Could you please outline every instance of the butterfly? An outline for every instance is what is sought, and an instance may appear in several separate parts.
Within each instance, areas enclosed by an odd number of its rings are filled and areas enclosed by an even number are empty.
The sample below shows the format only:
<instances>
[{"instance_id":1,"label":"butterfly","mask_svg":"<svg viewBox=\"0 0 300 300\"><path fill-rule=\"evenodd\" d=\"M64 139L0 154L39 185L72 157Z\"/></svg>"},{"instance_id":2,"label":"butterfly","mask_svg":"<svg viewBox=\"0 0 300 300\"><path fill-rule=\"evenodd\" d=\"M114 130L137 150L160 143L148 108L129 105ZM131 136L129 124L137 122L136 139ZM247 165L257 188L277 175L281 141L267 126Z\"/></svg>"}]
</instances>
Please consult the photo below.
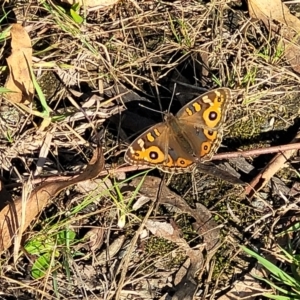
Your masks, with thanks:
<instances>
[{"instance_id":1,"label":"butterfly","mask_svg":"<svg viewBox=\"0 0 300 300\"><path fill-rule=\"evenodd\" d=\"M228 106L232 98L230 89L226 88L217 88L197 97L185 105L174 115L170 113L166 114L164 122L158 123L147 130L134 140L128 148L125 154L124 158L126 162L132 165L149 166L156 167L166 172L173 173L183 173L193 171L197 164L210 160L220 146L223 133L222 125L225 119Z\"/></svg>"}]
</instances>

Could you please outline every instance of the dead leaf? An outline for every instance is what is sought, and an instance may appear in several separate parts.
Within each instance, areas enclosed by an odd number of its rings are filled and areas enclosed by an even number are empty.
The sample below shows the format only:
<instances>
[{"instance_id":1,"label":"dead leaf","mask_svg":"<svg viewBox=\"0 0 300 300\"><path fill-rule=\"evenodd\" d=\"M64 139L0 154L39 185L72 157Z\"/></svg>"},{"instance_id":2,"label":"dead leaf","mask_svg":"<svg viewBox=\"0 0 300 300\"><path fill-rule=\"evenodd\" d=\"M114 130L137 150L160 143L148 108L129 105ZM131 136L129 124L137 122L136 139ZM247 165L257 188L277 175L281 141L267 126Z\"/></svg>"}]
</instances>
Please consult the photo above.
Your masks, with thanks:
<instances>
[{"instance_id":1,"label":"dead leaf","mask_svg":"<svg viewBox=\"0 0 300 300\"><path fill-rule=\"evenodd\" d=\"M127 236L123 235L117 238L103 251L97 256L95 260L93 265L96 266L104 264L108 261L112 259L120 250L124 243L126 239L126 237Z\"/></svg>"},{"instance_id":2,"label":"dead leaf","mask_svg":"<svg viewBox=\"0 0 300 300\"><path fill-rule=\"evenodd\" d=\"M104 229L101 227L96 227L98 228L93 228L91 229L85 234L84 239L85 241L86 239L90 250L93 252L94 252L102 246L104 237Z\"/></svg>"},{"instance_id":3,"label":"dead leaf","mask_svg":"<svg viewBox=\"0 0 300 300\"><path fill-rule=\"evenodd\" d=\"M84 180L95 178L102 170L104 166L104 160L101 147L98 147L94 152L93 156L89 164L82 174L75 177L72 177L67 180L46 183L42 184L32 192L27 201L25 210L22 206L22 196L15 201L6 205L0 213L0 230L1 235L0 242L0 252L4 251L10 247L14 238L17 234L19 235L28 227L31 222L46 206L50 202L48 201L65 188ZM22 210L26 211L26 215L22 214ZM20 230L20 225L22 222L22 227Z\"/></svg>"},{"instance_id":4,"label":"dead leaf","mask_svg":"<svg viewBox=\"0 0 300 300\"><path fill-rule=\"evenodd\" d=\"M5 85L5 87L14 92L5 94L6 98L10 101L14 103L21 103L28 104L32 102L34 94L34 89L29 68L28 67L32 65L32 50L31 41L29 36L23 27L19 24L13 24L10 31L11 37L11 55L7 59L6 58L9 70L9 75Z\"/></svg>"},{"instance_id":5,"label":"dead leaf","mask_svg":"<svg viewBox=\"0 0 300 300\"><path fill-rule=\"evenodd\" d=\"M286 25L294 29L295 30L299 30L300 26L300 21L298 18L291 14L287 6L280 0L271 0L273 1L265 0L249 0L248 2L249 12L251 17L262 20L266 25L274 25L273 21L276 21Z\"/></svg>"},{"instance_id":6,"label":"dead leaf","mask_svg":"<svg viewBox=\"0 0 300 300\"><path fill-rule=\"evenodd\" d=\"M81 5L85 5L85 7L97 9L101 9L106 8L109 6L111 6L117 3L120 0L62 0L61 2L67 3L71 5L78 3Z\"/></svg>"},{"instance_id":7,"label":"dead leaf","mask_svg":"<svg viewBox=\"0 0 300 300\"><path fill-rule=\"evenodd\" d=\"M111 189L113 185L110 178L101 179L97 178L98 179L83 181L79 183L74 187L76 191L77 191L82 194L90 194L91 197L99 198L99 195L108 195L110 190Z\"/></svg>"},{"instance_id":8,"label":"dead leaf","mask_svg":"<svg viewBox=\"0 0 300 300\"><path fill-rule=\"evenodd\" d=\"M161 237L179 245L184 248L188 248L189 250L189 246L188 244L181 236L179 229L166 222L162 222L150 220L148 220L145 224L146 228L153 234L158 237Z\"/></svg>"},{"instance_id":9,"label":"dead leaf","mask_svg":"<svg viewBox=\"0 0 300 300\"><path fill-rule=\"evenodd\" d=\"M300 73L299 56L300 58L300 40L298 36L298 32L300 31L300 21L298 18L291 14L287 6L280 0L249 0L248 4L250 16L257 19L262 20L266 27L270 29L273 35L279 35L282 39L283 44L285 52L285 57L292 67L296 72Z\"/></svg>"}]
</instances>

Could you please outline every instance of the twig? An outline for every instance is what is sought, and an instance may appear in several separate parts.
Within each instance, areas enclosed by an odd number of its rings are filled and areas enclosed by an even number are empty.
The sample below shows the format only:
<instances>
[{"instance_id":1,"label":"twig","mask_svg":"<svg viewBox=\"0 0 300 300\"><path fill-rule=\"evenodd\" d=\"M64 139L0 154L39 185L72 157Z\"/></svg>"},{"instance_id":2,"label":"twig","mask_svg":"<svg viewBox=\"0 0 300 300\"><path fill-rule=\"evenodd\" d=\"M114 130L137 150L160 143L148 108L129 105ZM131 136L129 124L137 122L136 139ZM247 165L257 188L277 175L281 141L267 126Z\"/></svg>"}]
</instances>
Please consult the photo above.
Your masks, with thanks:
<instances>
[{"instance_id":1,"label":"twig","mask_svg":"<svg viewBox=\"0 0 300 300\"><path fill-rule=\"evenodd\" d=\"M281 152L289 150L295 150L300 149L300 143L291 143L291 144L276 146L266 148L262 148L244 151L229 152L221 153L217 154L213 156L212 160L217 160L234 158L243 157L248 157L266 154Z\"/></svg>"},{"instance_id":2,"label":"twig","mask_svg":"<svg viewBox=\"0 0 300 300\"><path fill-rule=\"evenodd\" d=\"M277 154L268 164L250 183L245 190L245 194L249 197L247 198L252 198L255 193L256 192L262 189L269 181L274 175L277 172L284 166L288 159L294 155L297 149L299 149L299 148L292 145L297 145L300 143L294 143L300 140L300 132L297 133L297 134L290 145L291 146L293 146L289 149Z\"/></svg>"},{"instance_id":3,"label":"twig","mask_svg":"<svg viewBox=\"0 0 300 300\"><path fill-rule=\"evenodd\" d=\"M300 149L300 143L292 143L287 145L275 146L266 148L262 148L245 151L228 152L222 153L217 154L213 156L212 160L218 160L234 158L243 157L248 157L279 152L282 152L290 150L295 150ZM130 165L128 166L124 166L117 169L109 170L103 170L99 175L100 177L115 173L128 172L140 170L140 171L145 170L152 167L146 166L138 166ZM63 180L70 179L70 177L78 174L73 174L71 175L52 175L48 177L46 176L32 179L32 183L37 184L45 181L50 182L58 180ZM21 185L21 183L6 184L6 188L10 188Z\"/></svg>"}]
</instances>

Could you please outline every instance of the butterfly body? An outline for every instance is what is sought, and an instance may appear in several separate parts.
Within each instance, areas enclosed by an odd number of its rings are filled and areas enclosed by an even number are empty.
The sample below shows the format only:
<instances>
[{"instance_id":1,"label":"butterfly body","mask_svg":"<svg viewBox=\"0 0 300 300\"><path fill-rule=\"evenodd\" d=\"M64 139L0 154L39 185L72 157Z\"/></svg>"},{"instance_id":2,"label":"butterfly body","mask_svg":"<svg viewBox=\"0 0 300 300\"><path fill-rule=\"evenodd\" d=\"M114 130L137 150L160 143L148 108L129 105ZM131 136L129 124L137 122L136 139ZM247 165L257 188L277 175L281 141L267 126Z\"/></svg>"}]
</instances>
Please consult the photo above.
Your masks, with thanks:
<instances>
[{"instance_id":1,"label":"butterfly body","mask_svg":"<svg viewBox=\"0 0 300 300\"><path fill-rule=\"evenodd\" d=\"M220 88L208 92L196 98L182 107L176 115L167 114L164 121L153 126L147 130L132 142L125 154L125 161L134 165L147 165L157 167L167 172L176 173L190 172L195 168L196 164L205 161L210 160L220 145L222 136L222 130L221 126L224 121L229 101L231 100L231 94L229 89L225 88Z\"/></svg>"}]
</instances>

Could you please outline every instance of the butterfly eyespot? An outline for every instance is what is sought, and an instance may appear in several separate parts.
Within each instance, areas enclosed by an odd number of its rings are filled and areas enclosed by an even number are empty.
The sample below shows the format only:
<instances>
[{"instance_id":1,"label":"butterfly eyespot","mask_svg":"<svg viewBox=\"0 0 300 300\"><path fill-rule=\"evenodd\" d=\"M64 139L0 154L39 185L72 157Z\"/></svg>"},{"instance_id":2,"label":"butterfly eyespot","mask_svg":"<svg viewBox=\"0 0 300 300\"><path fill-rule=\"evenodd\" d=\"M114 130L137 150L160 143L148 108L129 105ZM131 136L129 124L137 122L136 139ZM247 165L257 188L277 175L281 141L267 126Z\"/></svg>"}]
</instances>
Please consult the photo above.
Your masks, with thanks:
<instances>
[{"instance_id":1,"label":"butterfly eyespot","mask_svg":"<svg viewBox=\"0 0 300 300\"><path fill-rule=\"evenodd\" d=\"M192 164L192 161L187 160L182 158L178 158L175 165L178 167L184 168L187 167Z\"/></svg>"},{"instance_id":2,"label":"butterfly eyespot","mask_svg":"<svg viewBox=\"0 0 300 300\"><path fill-rule=\"evenodd\" d=\"M153 160L154 160L158 159L158 155L159 156L157 152L153 151L152 150L149 154L150 158Z\"/></svg>"},{"instance_id":3,"label":"butterfly eyespot","mask_svg":"<svg viewBox=\"0 0 300 300\"><path fill-rule=\"evenodd\" d=\"M209 115L209 119L212 121L217 119L218 115L216 112L210 112Z\"/></svg>"},{"instance_id":4,"label":"butterfly eyespot","mask_svg":"<svg viewBox=\"0 0 300 300\"><path fill-rule=\"evenodd\" d=\"M206 152L209 148L207 145L204 145L203 148Z\"/></svg>"},{"instance_id":5,"label":"butterfly eyespot","mask_svg":"<svg viewBox=\"0 0 300 300\"><path fill-rule=\"evenodd\" d=\"M207 133L209 136L213 136L214 134L214 132L212 131L207 131Z\"/></svg>"}]
</instances>

